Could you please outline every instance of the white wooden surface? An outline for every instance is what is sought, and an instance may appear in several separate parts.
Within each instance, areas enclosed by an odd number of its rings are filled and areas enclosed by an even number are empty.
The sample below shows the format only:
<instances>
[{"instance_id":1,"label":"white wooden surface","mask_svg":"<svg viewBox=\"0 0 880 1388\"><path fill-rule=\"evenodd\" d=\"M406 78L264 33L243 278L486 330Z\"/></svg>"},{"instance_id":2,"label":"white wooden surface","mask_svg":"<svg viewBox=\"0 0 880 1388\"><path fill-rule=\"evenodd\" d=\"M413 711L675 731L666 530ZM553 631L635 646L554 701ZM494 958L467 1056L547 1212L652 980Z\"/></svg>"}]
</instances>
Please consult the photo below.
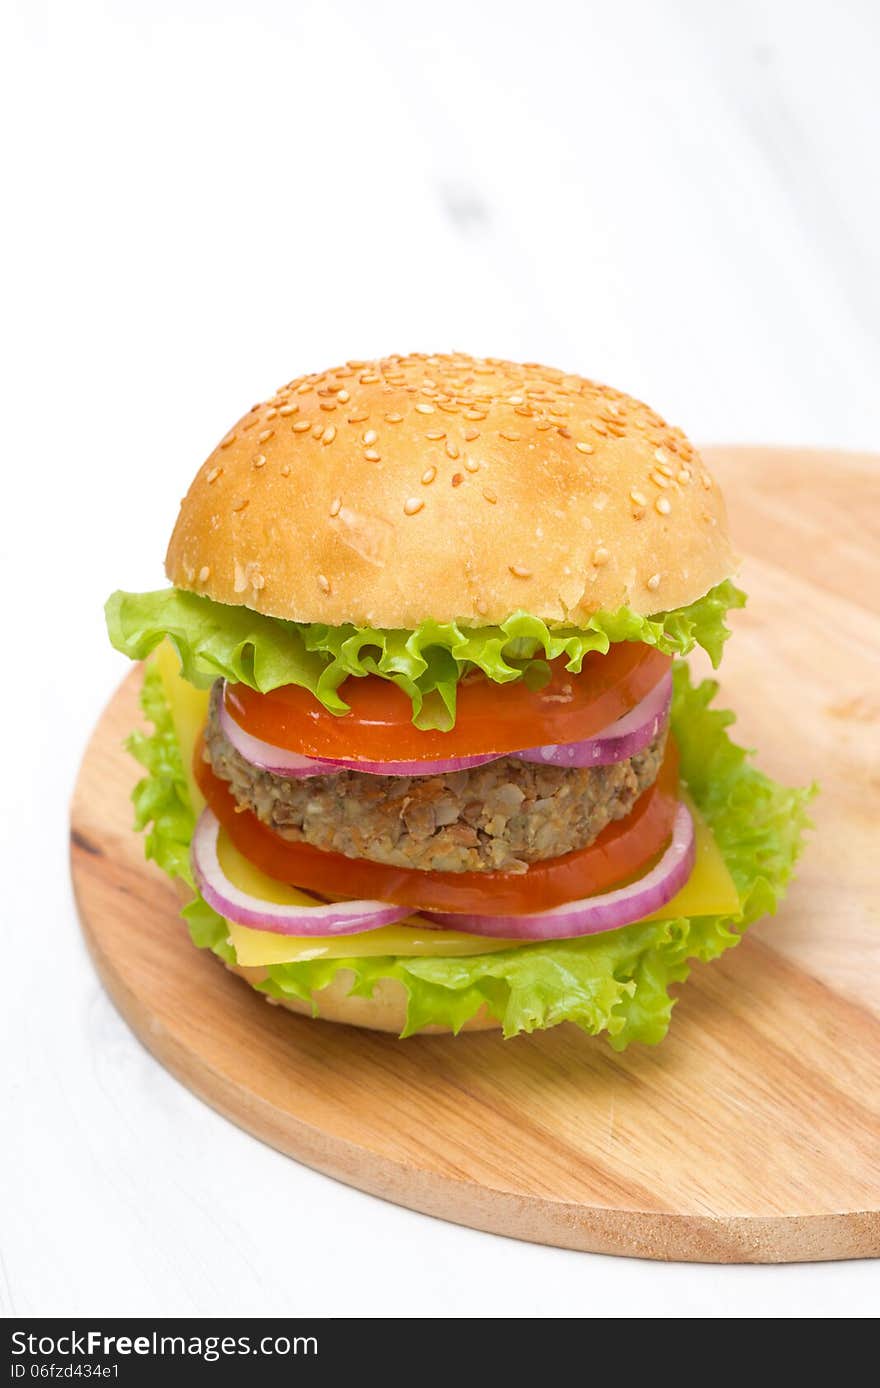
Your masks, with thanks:
<instances>
[{"instance_id":1,"label":"white wooden surface","mask_svg":"<svg viewBox=\"0 0 880 1388\"><path fill-rule=\"evenodd\" d=\"M5 6L0 57L0 115L6 135L2 248L5 380L0 541L6 600L1 835L5 899L0 1005L5 1131L0 1150L0 1312L31 1314L267 1314L845 1317L876 1312L878 1277L874 1264L780 1268L665 1267L509 1243L389 1207L298 1167L229 1126L172 1081L132 1039L97 985L78 936L65 868L66 803L81 745L123 665L104 643L99 605L111 587L159 585L164 542L187 478L237 412L295 371L377 351L452 347L547 360L608 379L645 397L698 438L880 447L880 318L877 76L880 12L869 0L715 0L445 4L190 0L62 4Z\"/></svg>"}]
</instances>

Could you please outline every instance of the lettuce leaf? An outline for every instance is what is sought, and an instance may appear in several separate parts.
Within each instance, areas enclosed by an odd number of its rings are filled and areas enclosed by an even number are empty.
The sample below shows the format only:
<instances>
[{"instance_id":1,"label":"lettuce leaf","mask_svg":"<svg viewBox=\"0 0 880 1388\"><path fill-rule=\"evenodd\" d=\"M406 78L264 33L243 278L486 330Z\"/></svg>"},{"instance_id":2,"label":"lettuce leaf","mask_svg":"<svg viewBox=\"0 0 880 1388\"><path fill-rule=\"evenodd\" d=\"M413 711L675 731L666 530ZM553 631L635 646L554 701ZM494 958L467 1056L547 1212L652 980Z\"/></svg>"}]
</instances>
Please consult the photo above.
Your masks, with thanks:
<instances>
[{"instance_id":1,"label":"lettuce leaf","mask_svg":"<svg viewBox=\"0 0 880 1388\"><path fill-rule=\"evenodd\" d=\"M718 687L712 680L693 687L686 664L676 661L672 721L680 749L683 778L711 826L738 889L741 905L737 915L645 922L580 940L528 945L502 952L461 958L377 957L311 961L270 967L260 989L275 998L298 997L320 1012L320 993L342 969L348 971L353 993L369 997L379 978L397 978L407 992L406 1036L429 1024L442 1024L457 1032L483 1005L498 1018L507 1037L571 1021L590 1035L605 1031L613 1048L621 1051L632 1041L655 1044L666 1034L674 1004L668 986L686 980L692 960L710 961L739 941L742 930L758 916L774 912L790 877L809 821L805 807L815 789L790 789L775 783L751 765L746 752L731 741L726 731L735 715L709 707ZM168 871L191 883L185 849L195 821L157 672L147 670L142 704L157 731L149 737L137 733L129 745L151 774L134 791L138 828L150 823L146 853ZM184 910L195 945L210 948L228 963L236 960L223 920L199 896Z\"/></svg>"},{"instance_id":2,"label":"lettuce leaf","mask_svg":"<svg viewBox=\"0 0 880 1388\"><path fill-rule=\"evenodd\" d=\"M295 623L173 588L144 594L114 592L105 607L111 644L132 659L144 660L165 636L177 650L184 679L201 688L221 676L265 692L287 683L307 688L333 713L343 714L349 710L338 689L346 678L374 674L393 681L410 699L417 728L449 730L455 722L457 684L470 670L479 669L492 681L506 683L523 679L537 688L549 678L547 662L564 656L567 670L578 672L586 655L595 650L605 653L614 642L639 641L674 655L685 655L699 643L717 666L728 631L724 621L727 610L745 605L745 595L728 579L690 606L644 618L623 607L614 613L595 613L583 627L549 625L541 619L519 611L498 627L472 628L426 621L413 631Z\"/></svg>"},{"instance_id":3,"label":"lettuce leaf","mask_svg":"<svg viewBox=\"0 0 880 1388\"><path fill-rule=\"evenodd\" d=\"M135 811L134 827L139 831L146 828L145 853L147 858L153 860L171 877L180 877L193 888L194 882L190 862L190 844L196 823L171 714L164 694L158 669L147 665L140 697L141 706L146 717L153 725L152 733L136 731L126 740L125 747L146 770L148 774L138 782L132 794Z\"/></svg>"}]
</instances>

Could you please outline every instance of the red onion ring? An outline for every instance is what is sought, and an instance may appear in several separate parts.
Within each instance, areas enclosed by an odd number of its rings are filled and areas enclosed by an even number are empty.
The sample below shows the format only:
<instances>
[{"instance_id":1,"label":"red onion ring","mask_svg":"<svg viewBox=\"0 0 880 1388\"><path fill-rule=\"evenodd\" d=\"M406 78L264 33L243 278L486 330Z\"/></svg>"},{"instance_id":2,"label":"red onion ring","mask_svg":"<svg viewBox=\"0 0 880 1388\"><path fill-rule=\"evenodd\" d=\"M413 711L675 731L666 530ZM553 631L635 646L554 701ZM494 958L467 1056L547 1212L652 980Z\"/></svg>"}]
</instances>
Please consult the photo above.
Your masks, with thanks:
<instances>
[{"instance_id":1,"label":"red onion ring","mask_svg":"<svg viewBox=\"0 0 880 1388\"><path fill-rule=\"evenodd\" d=\"M204 809L196 826L191 847L191 860L198 889L208 904L222 916L243 926L285 935L327 937L365 932L400 921L412 913L412 908L378 901L363 900L328 903L311 907L267 902L236 887L225 874L219 860L217 848L220 823L210 809Z\"/></svg>"},{"instance_id":2,"label":"red onion ring","mask_svg":"<svg viewBox=\"0 0 880 1388\"><path fill-rule=\"evenodd\" d=\"M512 754L489 753L443 759L444 760L371 762L354 760L328 761L326 764L329 769L337 771L349 770L371 775L420 777L450 773L469 769L498 760L503 756Z\"/></svg>"},{"instance_id":3,"label":"red onion ring","mask_svg":"<svg viewBox=\"0 0 880 1388\"><path fill-rule=\"evenodd\" d=\"M524 941L569 939L616 929L639 920L659 909L672 899L690 877L695 861L695 831L692 817L686 805L680 803L673 824L672 839L662 858L644 877L626 886L597 896L568 903L543 912L519 915L484 916L477 914L462 914L423 912L428 918L444 926L473 934Z\"/></svg>"},{"instance_id":4,"label":"red onion ring","mask_svg":"<svg viewBox=\"0 0 880 1388\"><path fill-rule=\"evenodd\" d=\"M672 674L668 671L656 686L630 712L591 738L576 742L536 747L508 754L513 757L529 762L580 768L607 765L631 758L650 744L666 723L670 712L672 696Z\"/></svg>"}]
</instances>

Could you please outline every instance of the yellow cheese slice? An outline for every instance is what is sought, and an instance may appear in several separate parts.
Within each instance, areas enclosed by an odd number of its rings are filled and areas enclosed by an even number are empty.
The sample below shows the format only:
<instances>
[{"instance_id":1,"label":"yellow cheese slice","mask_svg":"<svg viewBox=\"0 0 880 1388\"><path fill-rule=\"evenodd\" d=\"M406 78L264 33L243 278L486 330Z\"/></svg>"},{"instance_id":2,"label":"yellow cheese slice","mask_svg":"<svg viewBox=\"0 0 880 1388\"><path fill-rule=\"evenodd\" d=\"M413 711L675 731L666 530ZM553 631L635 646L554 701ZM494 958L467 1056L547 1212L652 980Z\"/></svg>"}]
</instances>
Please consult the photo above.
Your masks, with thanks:
<instances>
[{"instance_id":1,"label":"yellow cheese slice","mask_svg":"<svg viewBox=\"0 0 880 1388\"><path fill-rule=\"evenodd\" d=\"M323 959L383 956L460 956L499 951L517 945L520 941L491 939L461 932L434 928L416 914L398 924L371 931L335 938L289 936L251 929L228 921L229 937L241 965L257 966ZM694 817L696 836L696 865L687 883L667 905L644 919L665 920L681 916L734 915L739 911L739 897L729 871L708 824L686 792L682 794ZM198 814L205 803L191 773L194 746L207 716L208 692L196 690L180 677L178 659L169 642L163 642L154 656L172 716L194 805ZM225 873L236 886L249 894L275 904L318 904L318 898L267 876L243 857L222 830L218 842L218 857Z\"/></svg>"},{"instance_id":2,"label":"yellow cheese slice","mask_svg":"<svg viewBox=\"0 0 880 1388\"><path fill-rule=\"evenodd\" d=\"M517 945L522 942L489 939L454 931L402 923L362 933L331 938L286 936L270 932L253 930L229 921L229 940L235 949L238 963L244 966L254 966L300 962L317 959L362 958L391 955L409 957L458 957L495 952ZM410 917L416 923L419 917Z\"/></svg>"},{"instance_id":3,"label":"yellow cheese slice","mask_svg":"<svg viewBox=\"0 0 880 1388\"><path fill-rule=\"evenodd\" d=\"M192 769L195 744L208 716L209 691L196 689L181 677L179 658L167 638L158 646L152 659L158 671L167 703L169 707L182 758L184 772L196 817L200 814L205 805L205 800L195 780Z\"/></svg>"},{"instance_id":4,"label":"yellow cheese slice","mask_svg":"<svg viewBox=\"0 0 880 1388\"><path fill-rule=\"evenodd\" d=\"M691 811L695 828L695 866L687 882L670 902L644 919L649 920L668 920L680 917L694 917L706 915L736 915L740 908L739 895L724 858L709 825L686 790L682 788L679 794Z\"/></svg>"}]
</instances>

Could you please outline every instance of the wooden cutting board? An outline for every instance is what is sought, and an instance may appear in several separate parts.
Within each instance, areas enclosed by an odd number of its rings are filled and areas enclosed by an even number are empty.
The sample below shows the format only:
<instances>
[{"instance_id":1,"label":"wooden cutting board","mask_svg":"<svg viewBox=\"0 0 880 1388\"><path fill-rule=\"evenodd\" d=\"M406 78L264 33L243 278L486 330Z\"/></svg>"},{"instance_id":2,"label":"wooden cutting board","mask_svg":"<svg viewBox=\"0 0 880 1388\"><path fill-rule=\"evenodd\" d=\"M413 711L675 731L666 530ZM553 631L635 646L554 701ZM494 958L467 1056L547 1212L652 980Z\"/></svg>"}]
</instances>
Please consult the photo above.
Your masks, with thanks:
<instances>
[{"instance_id":1,"label":"wooden cutting board","mask_svg":"<svg viewBox=\"0 0 880 1388\"><path fill-rule=\"evenodd\" d=\"M84 758L72 810L73 876L82 923L95 963L116 1005L145 1045L186 1085L237 1124L300 1161L399 1204L485 1230L570 1248L656 1258L719 1262L772 1262L880 1255L880 470L876 457L789 450L706 449L727 493L751 605L737 615L723 668L723 700L739 710L739 737L759 749L761 765L784 781L822 780L813 837L785 907L718 962L698 967L681 993L669 1038L657 1049L634 1047L621 1056L570 1026L506 1042L495 1033L407 1040L302 1019L272 1007L189 942L171 885L143 857L142 840L131 831L129 793L138 772L120 742L138 721L136 671L125 681L102 716Z\"/></svg>"}]
</instances>

